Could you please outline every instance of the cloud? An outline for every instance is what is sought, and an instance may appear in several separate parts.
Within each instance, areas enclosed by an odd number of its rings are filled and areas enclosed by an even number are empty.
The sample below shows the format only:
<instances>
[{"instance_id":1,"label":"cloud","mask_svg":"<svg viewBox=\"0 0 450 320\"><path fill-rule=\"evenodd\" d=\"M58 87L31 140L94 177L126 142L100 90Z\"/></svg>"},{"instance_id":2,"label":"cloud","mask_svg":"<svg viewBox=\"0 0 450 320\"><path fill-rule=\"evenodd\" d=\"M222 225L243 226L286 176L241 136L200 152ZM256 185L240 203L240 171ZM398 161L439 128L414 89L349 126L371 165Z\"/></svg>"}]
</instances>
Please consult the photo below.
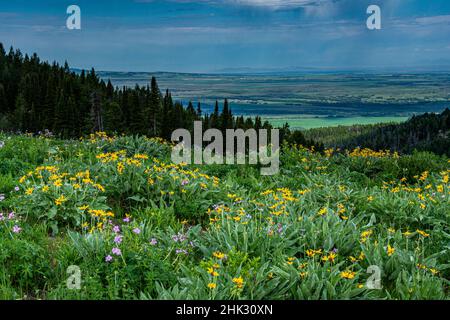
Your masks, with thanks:
<instances>
[{"instance_id":1,"label":"cloud","mask_svg":"<svg viewBox=\"0 0 450 320\"><path fill-rule=\"evenodd\" d=\"M307 6L318 5L324 2L329 2L331 1L317 0L225 0L221 1L236 5L242 5L262 7L277 8L282 8L303 7Z\"/></svg>"},{"instance_id":2,"label":"cloud","mask_svg":"<svg viewBox=\"0 0 450 320\"><path fill-rule=\"evenodd\" d=\"M426 25L435 24L449 24L450 22L450 15L440 15L436 16L430 16L418 18L416 18L416 22L417 22L420 24Z\"/></svg>"},{"instance_id":3,"label":"cloud","mask_svg":"<svg viewBox=\"0 0 450 320\"><path fill-rule=\"evenodd\" d=\"M199 3L217 5L223 5L244 6L265 8L272 9L301 8L301 7L320 6L325 4L334 3L340 0L168 0L169 2L184 3ZM135 2L142 3L150 3L156 0L135 0Z\"/></svg>"}]
</instances>

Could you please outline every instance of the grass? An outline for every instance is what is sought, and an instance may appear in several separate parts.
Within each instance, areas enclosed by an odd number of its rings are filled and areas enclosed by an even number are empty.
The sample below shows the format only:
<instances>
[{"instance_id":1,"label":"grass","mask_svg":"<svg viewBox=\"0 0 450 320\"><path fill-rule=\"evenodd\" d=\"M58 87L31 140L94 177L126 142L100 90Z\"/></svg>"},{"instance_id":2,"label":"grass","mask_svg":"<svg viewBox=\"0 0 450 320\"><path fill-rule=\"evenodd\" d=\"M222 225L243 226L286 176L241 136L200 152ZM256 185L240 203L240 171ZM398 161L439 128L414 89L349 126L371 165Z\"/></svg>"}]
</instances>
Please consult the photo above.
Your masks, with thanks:
<instances>
[{"instance_id":1,"label":"grass","mask_svg":"<svg viewBox=\"0 0 450 320\"><path fill-rule=\"evenodd\" d=\"M272 176L261 176L258 166L188 166L171 164L170 146L163 141L141 137L110 137L99 133L80 141L59 140L39 136L7 135L0 133L0 141L6 142L0 150L0 252L0 299L345 299L449 299L449 192L449 159L426 153L400 156L394 153L358 149L345 153L328 150L323 154L299 147L286 147L282 149L280 174ZM75 264L80 270L79 290L74 290L67 286L67 280L78 282L67 269ZM369 270L381 270L380 289L372 289Z\"/></svg>"},{"instance_id":2,"label":"grass","mask_svg":"<svg viewBox=\"0 0 450 320\"><path fill-rule=\"evenodd\" d=\"M287 122L292 129L309 129L327 127L347 126L358 125L363 125L383 123L398 123L406 121L409 117L398 117L394 116L378 117L356 117L340 118L318 117L311 118L307 117L298 117L280 116L275 117L264 117L263 120L267 120L275 127L281 127Z\"/></svg>"}]
</instances>

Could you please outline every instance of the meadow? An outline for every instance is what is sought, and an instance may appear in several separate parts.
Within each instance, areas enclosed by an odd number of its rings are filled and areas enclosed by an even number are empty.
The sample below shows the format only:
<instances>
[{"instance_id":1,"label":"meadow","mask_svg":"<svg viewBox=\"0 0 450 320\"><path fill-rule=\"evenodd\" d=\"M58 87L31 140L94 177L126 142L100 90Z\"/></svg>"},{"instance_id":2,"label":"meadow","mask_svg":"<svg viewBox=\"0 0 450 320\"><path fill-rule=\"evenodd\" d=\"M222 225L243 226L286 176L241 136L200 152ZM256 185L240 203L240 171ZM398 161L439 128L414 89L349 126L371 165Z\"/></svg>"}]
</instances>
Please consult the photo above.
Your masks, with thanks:
<instances>
[{"instance_id":1,"label":"meadow","mask_svg":"<svg viewBox=\"0 0 450 320\"><path fill-rule=\"evenodd\" d=\"M263 121L269 121L269 123L275 127L282 127L286 123L288 123L290 128L294 130L307 130L317 128L328 128L341 126L364 125L387 123L399 123L408 120L408 117L397 117L393 116L389 117L371 117L367 116L361 117L345 117L341 118L337 117L336 118L330 117L307 117L285 116L278 116L272 117L262 117Z\"/></svg>"},{"instance_id":2,"label":"meadow","mask_svg":"<svg viewBox=\"0 0 450 320\"><path fill-rule=\"evenodd\" d=\"M282 146L280 174L261 177L257 166L208 166L176 165L170 162L171 145L160 139L150 139L143 136L109 136L103 133L92 134L79 140L60 140L48 135L12 135L0 132L0 299L449 299L450 260L449 159L424 152L408 155L363 149L345 151L329 149L322 153L299 146ZM80 269L81 287L77 289L67 285L70 265Z\"/></svg>"}]
</instances>

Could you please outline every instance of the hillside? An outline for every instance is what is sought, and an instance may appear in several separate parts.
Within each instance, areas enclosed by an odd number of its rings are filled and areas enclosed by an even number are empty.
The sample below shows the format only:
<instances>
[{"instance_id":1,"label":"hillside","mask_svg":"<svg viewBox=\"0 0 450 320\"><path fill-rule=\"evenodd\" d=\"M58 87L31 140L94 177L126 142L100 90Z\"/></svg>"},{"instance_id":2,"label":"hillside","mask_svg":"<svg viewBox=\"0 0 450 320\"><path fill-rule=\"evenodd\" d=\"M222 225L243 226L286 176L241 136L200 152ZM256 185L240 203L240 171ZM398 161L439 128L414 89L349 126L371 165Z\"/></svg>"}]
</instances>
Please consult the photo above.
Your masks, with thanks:
<instances>
[{"instance_id":1,"label":"hillside","mask_svg":"<svg viewBox=\"0 0 450 320\"><path fill-rule=\"evenodd\" d=\"M323 128L310 130L305 133L308 138L324 143L326 146L344 149L350 149L358 147L369 148L376 150L393 150L403 153L410 153L415 150L424 151L429 151L438 154L450 156L450 111L448 108L439 114L427 113L422 115L414 116L404 123L396 124L385 124L362 126L355 126L332 128Z\"/></svg>"},{"instance_id":2,"label":"hillside","mask_svg":"<svg viewBox=\"0 0 450 320\"><path fill-rule=\"evenodd\" d=\"M304 148L286 148L282 150L280 174L268 177L260 176L258 168L251 166L183 166L170 163L170 146L160 140L127 136L115 137L100 133L85 137L81 141L56 139L48 136L8 135L0 133L0 291L0 299L351 299L445 299L449 297L449 221L450 170L448 159L425 153L401 156L394 153L357 149L343 155L328 149L324 155ZM79 290L73 290L66 285L69 265L80 269L82 278ZM379 283L371 281L373 270L380 271Z\"/></svg>"}]
</instances>

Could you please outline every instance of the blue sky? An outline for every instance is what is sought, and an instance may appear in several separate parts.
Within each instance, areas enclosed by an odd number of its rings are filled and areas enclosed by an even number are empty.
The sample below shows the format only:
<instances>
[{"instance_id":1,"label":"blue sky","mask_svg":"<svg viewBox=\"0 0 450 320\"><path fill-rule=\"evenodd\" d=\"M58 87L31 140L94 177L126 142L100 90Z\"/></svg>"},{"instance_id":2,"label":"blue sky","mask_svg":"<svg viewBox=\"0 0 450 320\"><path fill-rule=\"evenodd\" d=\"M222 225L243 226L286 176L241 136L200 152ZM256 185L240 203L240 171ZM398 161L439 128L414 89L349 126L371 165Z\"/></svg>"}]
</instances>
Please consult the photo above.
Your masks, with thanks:
<instances>
[{"instance_id":1,"label":"blue sky","mask_svg":"<svg viewBox=\"0 0 450 320\"><path fill-rule=\"evenodd\" d=\"M0 0L0 41L7 47L12 45L28 53L37 52L43 59L61 62L67 60L72 67L117 71L154 71L209 72L232 68L252 68L258 70L270 69L317 68L324 70L373 68L379 70L393 69L450 68L450 1L446 0L193 0L104 0L97 1L78 0ZM382 13L382 29L371 31L366 28L366 9L371 4L379 5ZM80 6L82 15L82 30L68 30L65 26L67 17L66 10L71 3Z\"/></svg>"}]
</instances>

